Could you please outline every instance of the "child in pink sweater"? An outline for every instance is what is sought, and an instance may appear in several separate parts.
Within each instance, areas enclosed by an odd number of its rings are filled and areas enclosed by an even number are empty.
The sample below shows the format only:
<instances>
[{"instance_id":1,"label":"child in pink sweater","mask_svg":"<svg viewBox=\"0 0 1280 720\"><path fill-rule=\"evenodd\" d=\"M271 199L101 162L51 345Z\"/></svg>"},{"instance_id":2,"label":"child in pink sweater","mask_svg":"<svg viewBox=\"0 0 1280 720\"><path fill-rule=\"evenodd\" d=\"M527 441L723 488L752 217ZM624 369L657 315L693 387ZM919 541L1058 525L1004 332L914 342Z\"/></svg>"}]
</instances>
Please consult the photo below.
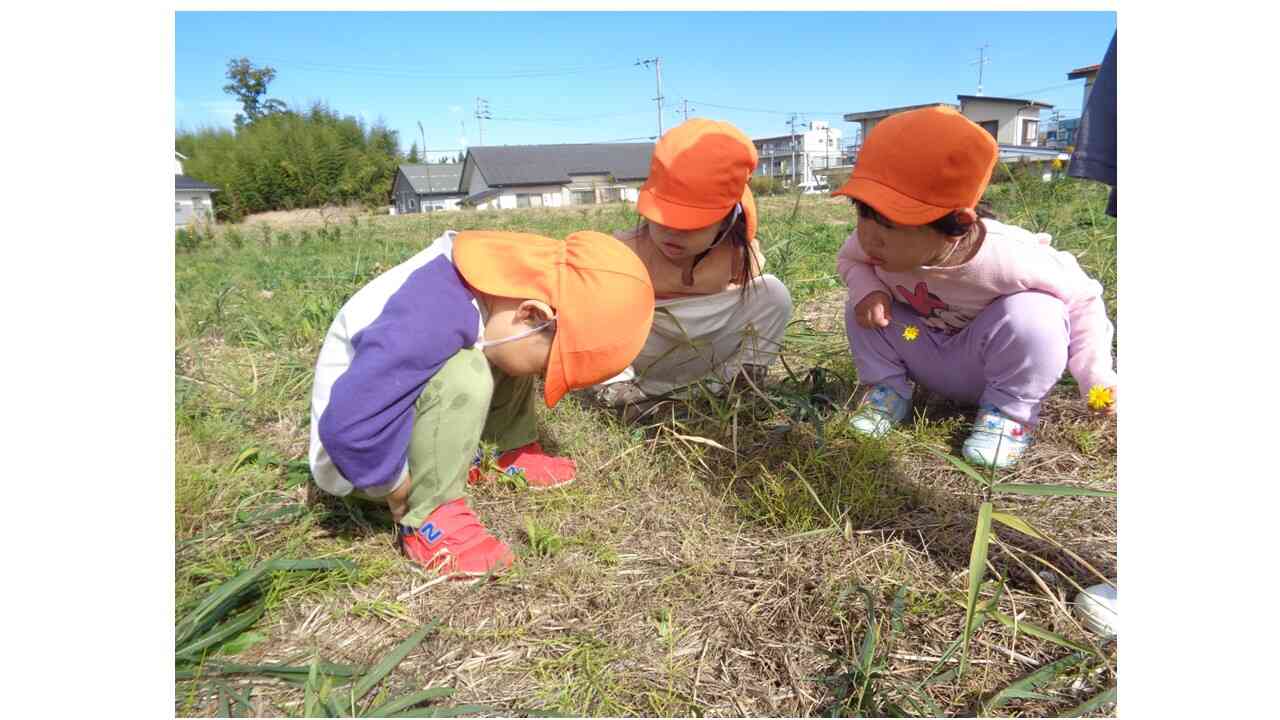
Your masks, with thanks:
<instances>
[{"instance_id":1,"label":"child in pink sweater","mask_svg":"<svg viewBox=\"0 0 1280 720\"><path fill-rule=\"evenodd\" d=\"M1114 414L1118 379L1112 365L1111 347L1114 330L1106 314L1100 284L1086 275L1071 254L1051 248L1049 236L996 222L979 204L999 155L992 135L950 108L930 108L892 115L869 132L851 179L833 194L851 197L859 215L858 226L839 252L837 268L849 291L845 314L848 337L861 382L872 387L850 424L858 433L880 437L908 415L913 381L955 401L977 404L980 410L962 453L971 463L1010 468L1029 446L1043 399L1068 368L1079 384L1081 395L1093 409Z\"/></svg>"}]
</instances>

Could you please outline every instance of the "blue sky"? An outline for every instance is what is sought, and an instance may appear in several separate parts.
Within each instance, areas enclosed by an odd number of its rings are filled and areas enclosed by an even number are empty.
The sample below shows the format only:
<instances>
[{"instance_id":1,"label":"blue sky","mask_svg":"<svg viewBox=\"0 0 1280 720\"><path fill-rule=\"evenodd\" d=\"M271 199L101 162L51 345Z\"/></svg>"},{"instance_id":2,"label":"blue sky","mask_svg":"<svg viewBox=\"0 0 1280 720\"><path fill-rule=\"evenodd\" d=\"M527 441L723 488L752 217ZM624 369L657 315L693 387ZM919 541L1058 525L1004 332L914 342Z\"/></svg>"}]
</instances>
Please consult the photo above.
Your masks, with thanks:
<instances>
[{"instance_id":1,"label":"blue sky","mask_svg":"<svg viewBox=\"0 0 1280 720\"><path fill-rule=\"evenodd\" d=\"M785 134L790 113L800 113L799 121L826 120L850 138L854 127L841 119L843 113L935 101L955 102L955 95L976 93L978 47L988 45L983 73L984 95L1035 99L1054 104L1067 117L1079 116L1083 82L1066 80L1069 69L1100 62L1116 26L1115 12L866 12L530 13L177 12L175 116L179 128L230 126L238 104L222 90L227 59L242 56L278 70L268 94L294 105L322 99L339 112L382 121L399 133L403 151L421 137L416 123L421 121L429 148L456 151L481 142L475 114L477 96L486 99L493 119L483 121L484 145L642 140L657 133L655 70L634 65L639 58L662 57L664 130L683 120L683 100L689 100L690 115L731 121L752 137Z\"/></svg>"}]
</instances>

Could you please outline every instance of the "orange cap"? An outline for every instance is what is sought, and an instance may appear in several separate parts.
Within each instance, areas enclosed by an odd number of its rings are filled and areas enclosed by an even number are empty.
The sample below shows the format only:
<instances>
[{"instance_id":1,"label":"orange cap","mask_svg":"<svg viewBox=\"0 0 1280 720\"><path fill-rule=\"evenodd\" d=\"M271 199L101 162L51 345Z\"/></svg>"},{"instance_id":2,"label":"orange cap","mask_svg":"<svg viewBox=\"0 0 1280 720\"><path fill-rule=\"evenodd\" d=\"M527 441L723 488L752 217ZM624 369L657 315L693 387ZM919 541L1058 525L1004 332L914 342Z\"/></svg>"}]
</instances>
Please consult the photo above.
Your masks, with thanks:
<instances>
[{"instance_id":1,"label":"orange cap","mask_svg":"<svg viewBox=\"0 0 1280 720\"><path fill-rule=\"evenodd\" d=\"M725 218L740 201L746 216L748 240L754 238L757 222L755 205L747 183L758 162L758 154L750 139L729 123L693 118L665 133L655 146L647 179L638 194L637 211L651 221L679 230L693 230L709 226Z\"/></svg>"},{"instance_id":2,"label":"orange cap","mask_svg":"<svg viewBox=\"0 0 1280 720\"><path fill-rule=\"evenodd\" d=\"M957 209L976 207L989 182L999 154L998 144L990 134L952 108L934 107L895 114L878 123L866 136L850 179L831 195L845 195L866 203L893 222L905 225L923 225L938 219Z\"/></svg>"},{"instance_id":3,"label":"orange cap","mask_svg":"<svg viewBox=\"0 0 1280 720\"><path fill-rule=\"evenodd\" d=\"M557 323L544 383L544 399L550 408L570 389L592 386L621 372L637 357L648 336L654 312L654 292L647 269L634 252L612 236L585 230L570 235L562 241L533 234L495 231L468 231L455 234L452 256L455 267L470 285L485 293L503 297L540 300L555 308Z\"/></svg>"}]
</instances>

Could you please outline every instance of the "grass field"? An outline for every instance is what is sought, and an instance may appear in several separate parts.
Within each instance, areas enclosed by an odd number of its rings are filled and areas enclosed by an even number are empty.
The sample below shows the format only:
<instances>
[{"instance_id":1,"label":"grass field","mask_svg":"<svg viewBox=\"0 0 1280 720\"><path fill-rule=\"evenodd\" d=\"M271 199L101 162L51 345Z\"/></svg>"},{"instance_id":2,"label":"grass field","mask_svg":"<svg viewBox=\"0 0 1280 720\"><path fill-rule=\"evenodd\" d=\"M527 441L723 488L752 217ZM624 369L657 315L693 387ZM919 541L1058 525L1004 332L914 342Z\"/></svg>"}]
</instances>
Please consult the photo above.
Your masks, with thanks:
<instances>
[{"instance_id":1,"label":"grass field","mask_svg":"<svg viewBox=\"0 0 1280 720\"><path fill-rule=\"evenodd\" d=\"M858 391L842 325L844 295L833 260L855 217L847 202L810 196L763 198L759 233L769 266L791 288L797 308L783 357L761 393L693 399L646 427L631 427L571 395L543 418L543 444L578 461L579 481L562 490L533 494L512 484L485 486L473 493L479 515L519 554L514 572L474 586L434 582L398 556L388 515L375 508L316 496L306 470L310 373L325 330L344 301L368 280L419 250L446 229L509 229L561 236L580 229L612 231L636 222L629 206L345 218L341 221L228 227L180 241L176 265L176 597L179 619L219 585L267 559L347 559L349 568L268 573L261 585L261 617L227 644L209 646L177 681L174 707L180 715L247 714L294 717L324 709L322 682L300 683L261 671L262 665L324 662L369 669L424 623L440 621L355 709L425 688L453 688L453 695L417 711L447 714L450 707L493 714L620 715L1003 715L1110 714L1116 678L1117 649L1082 630L1065 609L1076 588L1116 576L1115 498L1005 494L983 486L954 465L972 411L917 392L914 421L881 443L854 438L844 424ZM988 196L1004 221L1049 233L1105 286L1108 311L1116 318L1115 222L1103 214L1107 188L1080 181L1021 179L994 184ZM1046 403L1037 445L1003 484L1052 484L1105 492L1116 490L1116 422L1087 414L1067 376ZM960 673L976 524L984 501L1037 529L996 523L986 560L966 669ZM328 699L347 693L338 679Z\"/></svg>"}]
</instances>

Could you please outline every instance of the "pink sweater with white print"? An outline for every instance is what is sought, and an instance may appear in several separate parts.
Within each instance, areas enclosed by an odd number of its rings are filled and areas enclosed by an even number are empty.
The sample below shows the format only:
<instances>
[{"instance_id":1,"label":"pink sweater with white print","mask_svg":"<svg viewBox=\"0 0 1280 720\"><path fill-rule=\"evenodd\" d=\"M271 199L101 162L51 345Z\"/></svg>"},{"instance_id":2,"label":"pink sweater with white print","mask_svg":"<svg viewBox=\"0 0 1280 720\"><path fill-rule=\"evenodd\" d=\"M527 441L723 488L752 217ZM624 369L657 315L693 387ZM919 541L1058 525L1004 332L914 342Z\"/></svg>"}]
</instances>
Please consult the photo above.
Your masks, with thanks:
<instances>
[{"instance_id":1,"label":"pink sweater with white print","mask_svg":"<svg viewBox=\"0 0 1280 720\"><path fill-rule=\"evenodd\" d=\"M1051 236L982 218L987 234L977 254L962 266L890 273L868 263L854 230L838 254L837 269L849 290L849 302L854 305L875 290L884 291L897 301L910 305L923 319L925 325L949 334L956 334L994 300L1020 291L1039 290L1056 296L1066 304L1070 329L1068 368L1078 384L1082 398L1094 384L1114 388L1119 380L1113 368L1111 349L1114 328L1106 315L1100 283L1086 275L1072 254L1051 248Z\"/></svg>"}]
</instances>

